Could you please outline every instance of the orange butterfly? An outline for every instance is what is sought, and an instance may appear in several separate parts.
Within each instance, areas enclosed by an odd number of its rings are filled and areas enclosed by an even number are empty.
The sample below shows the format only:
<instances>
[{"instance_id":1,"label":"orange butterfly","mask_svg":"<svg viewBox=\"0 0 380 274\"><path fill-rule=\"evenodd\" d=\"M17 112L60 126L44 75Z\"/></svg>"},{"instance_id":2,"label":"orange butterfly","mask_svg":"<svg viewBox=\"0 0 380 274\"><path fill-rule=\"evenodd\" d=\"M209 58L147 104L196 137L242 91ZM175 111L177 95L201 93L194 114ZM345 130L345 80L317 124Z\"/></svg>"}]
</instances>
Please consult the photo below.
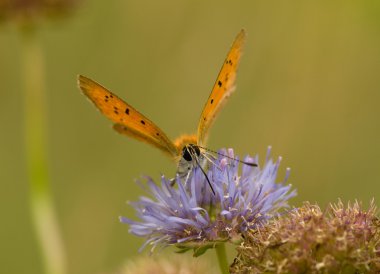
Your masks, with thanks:
<instances>
[{"instance_id":1,"label":"orange butterfly","mask_svg":"<svg viewBox=\"0 0 380 274\"><path fill-rule=\"evenodd\" d=\"M181 136L174 141L168 138L164 132L149 119L111 92L89 78L79 75L78 80L78 85L83 92L107 118L115 123L113 127L117 132L154 146L159 149L177 162L177 174L181 177L188 175L190 170L197 165L201 166L205 164L206 152L203 146L205 145L207 138L209 129L214 121L217 114L233 91L237 70L239 63L245 38L245 31L241 30L235 39L216 80L210 95L201 114L198 126L198 131L196 135L185 135Z\"/></svg>"}]
</instances>

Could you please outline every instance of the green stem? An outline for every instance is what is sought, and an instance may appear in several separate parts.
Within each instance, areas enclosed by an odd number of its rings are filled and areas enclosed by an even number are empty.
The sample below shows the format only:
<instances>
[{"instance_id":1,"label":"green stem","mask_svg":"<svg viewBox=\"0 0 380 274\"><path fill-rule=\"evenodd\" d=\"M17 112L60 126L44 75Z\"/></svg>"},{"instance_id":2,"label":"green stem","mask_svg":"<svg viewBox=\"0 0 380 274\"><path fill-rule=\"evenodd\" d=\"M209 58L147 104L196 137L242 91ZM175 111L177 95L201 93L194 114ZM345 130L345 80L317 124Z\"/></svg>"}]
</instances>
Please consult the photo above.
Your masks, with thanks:
<instances>
[{"instance_id":1,"label":"green stem","mask_svg":"<svg viewBox=\"0 0 380 274\"><path fill-rule=\"evenodd\" d=\"M229 266L227 261L227 257L225 245L224 243L219 243L221 244L217 244L215 248L217 256L219 267L221 271L222 274L228 274L229 272Z\"/></svg>"},{"instance_id":2,"label":"green stem","mask_svg":"<svg viewBox=\"0 0 380 274\"><path fill-rule=\"evenodd\" d=\"M41 248L45 271L46 273L61 274L65 274L65 257L62 242L51 195L51 187L49 182L47 158L47 127L46 96L43 53L37 37L34 32L23 32L23 38L22 42L23 48L23 76L25 96L24 101L25 148L27 169L27 173L30 189L30 198L32 219L36 232L38 241Z\"/></svg>"}]
</instances>

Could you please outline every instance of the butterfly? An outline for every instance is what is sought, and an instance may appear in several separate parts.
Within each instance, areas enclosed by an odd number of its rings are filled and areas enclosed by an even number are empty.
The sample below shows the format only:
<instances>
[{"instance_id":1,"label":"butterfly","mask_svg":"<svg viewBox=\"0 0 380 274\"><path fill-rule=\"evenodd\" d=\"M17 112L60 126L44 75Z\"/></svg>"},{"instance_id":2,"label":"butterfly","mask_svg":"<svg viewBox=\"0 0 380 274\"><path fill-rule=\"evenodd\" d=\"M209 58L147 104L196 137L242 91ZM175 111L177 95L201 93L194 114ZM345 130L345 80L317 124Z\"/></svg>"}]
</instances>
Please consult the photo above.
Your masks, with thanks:
<instances>
[{"instance_id":1,"label":"butterfly","mask_svg":"<svg viewBox=\"0 0 380 274\"><path fill-rule=\"evenodd\" d=\"M234 92L236 75L246 35L245 31L241 30L236 37L229 51L204 107L199 120L197 134L181 136L173 141L153 122L130 105L104 87L92 80L82 75L78 75L78 86L82 91L108 119L114 122L113 128L120 133L151 145L157 148L174 160L177 164L177 174L181 177L186 177L195 166L204 166L207 160L212 161L207 156L207 149L204 147L207 141L209 130L219 112L229 96ZM201 167L202 172L206 175L203 169Z\"/></svg>"}]
</instances>

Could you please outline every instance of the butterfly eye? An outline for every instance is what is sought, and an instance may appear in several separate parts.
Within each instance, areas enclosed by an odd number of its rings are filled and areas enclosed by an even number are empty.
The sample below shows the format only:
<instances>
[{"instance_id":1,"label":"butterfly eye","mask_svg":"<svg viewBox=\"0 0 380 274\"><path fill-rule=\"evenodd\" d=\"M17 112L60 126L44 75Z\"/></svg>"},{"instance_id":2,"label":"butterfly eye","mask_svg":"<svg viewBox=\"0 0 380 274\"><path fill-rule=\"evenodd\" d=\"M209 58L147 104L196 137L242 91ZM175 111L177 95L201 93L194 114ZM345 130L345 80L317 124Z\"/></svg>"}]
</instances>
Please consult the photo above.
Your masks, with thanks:
<instances>
[{"instance_id":1,"label":"butterfly eye","mask_svg":"<svg viewBox=\"0 0 380 274\"><path fill-rule=\"evenodd\" d=\"M184 147L182 152L182 156L185 160L189 162L193 160L192 155L200 156L200 150L198 146L191 144L188 145Z\"/></svg>"},{"instance_id":2,"label":"butterfly eye","mask_svg":"<svg viewBox=\"0 0 380 274\"><path fill-rule=\"evenodd\" d=\"M200 156L200 148L198 146L194 145L190 145L193 150L193 153L194 151L196 155L199 156Z\"/></svg>"},{"instance_id":3,"label":"butterfly eye","mask_svg":"<svg viewBox=\"0 0 380 274\"><path fill-rule=\"evenodd\" d=\"M192 149L188 146L185 146L183 149L182 156L185 160L189 162L192 161L192 157L190 153L190 149Z\"/></svg>"}]
</instances>

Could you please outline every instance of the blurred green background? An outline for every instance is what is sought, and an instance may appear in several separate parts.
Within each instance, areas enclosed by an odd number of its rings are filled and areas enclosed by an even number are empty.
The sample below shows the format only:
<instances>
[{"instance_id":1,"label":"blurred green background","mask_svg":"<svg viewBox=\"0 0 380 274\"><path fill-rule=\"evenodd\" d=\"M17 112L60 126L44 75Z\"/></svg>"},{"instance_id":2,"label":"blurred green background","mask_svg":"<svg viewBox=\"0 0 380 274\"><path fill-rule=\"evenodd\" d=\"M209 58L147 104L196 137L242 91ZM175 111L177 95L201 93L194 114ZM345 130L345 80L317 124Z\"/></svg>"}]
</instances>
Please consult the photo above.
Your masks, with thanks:
<instances>
[{"instance_id":1,"label":"blurred green background","mask_svg":"<svg viewBox=\"0 0 380 274\"><path fill-rule=\"evenodd\" d=\"M345 201L359 199L367 205L371 197L380 197L380 121L380 1L372 1L104 1L82 1L69 17L59 20L40 20L36 34L42 45L46 69L48 118L48 160L54 203L68 259L68 273L102 273L115 271L126 260L138 255L138 250L143 240L128 234L128 226L119 223L118 215L133 217L134 213L125 202L145 193L133 181L144 173L158 179L161 172L171 177L175 169L172 162L155 149L112 132L110 122L99 114L76 87L76 74L83 74L106 86L153 120L172 138L195 131L200 113L226 54L235 36L242 27L246 29L248 37L237 80L237 89L220 115L211 132L209 148L233 147L238 155L259 153L262 161L268 145L273 145L273 157L283 156L281 180L287 166L292 168L290 181L298 191L298 195L290 204L297 205L306 200L324 205L341 198ZM0 261L2 273L42 273L41 254L30 215L29 190L25 162L22 60L23 39L16 20L2 22L0 26L0 122L1 126L0 143L1 218L0 235L1 248Z\"/></svg>"}]
</instances>

